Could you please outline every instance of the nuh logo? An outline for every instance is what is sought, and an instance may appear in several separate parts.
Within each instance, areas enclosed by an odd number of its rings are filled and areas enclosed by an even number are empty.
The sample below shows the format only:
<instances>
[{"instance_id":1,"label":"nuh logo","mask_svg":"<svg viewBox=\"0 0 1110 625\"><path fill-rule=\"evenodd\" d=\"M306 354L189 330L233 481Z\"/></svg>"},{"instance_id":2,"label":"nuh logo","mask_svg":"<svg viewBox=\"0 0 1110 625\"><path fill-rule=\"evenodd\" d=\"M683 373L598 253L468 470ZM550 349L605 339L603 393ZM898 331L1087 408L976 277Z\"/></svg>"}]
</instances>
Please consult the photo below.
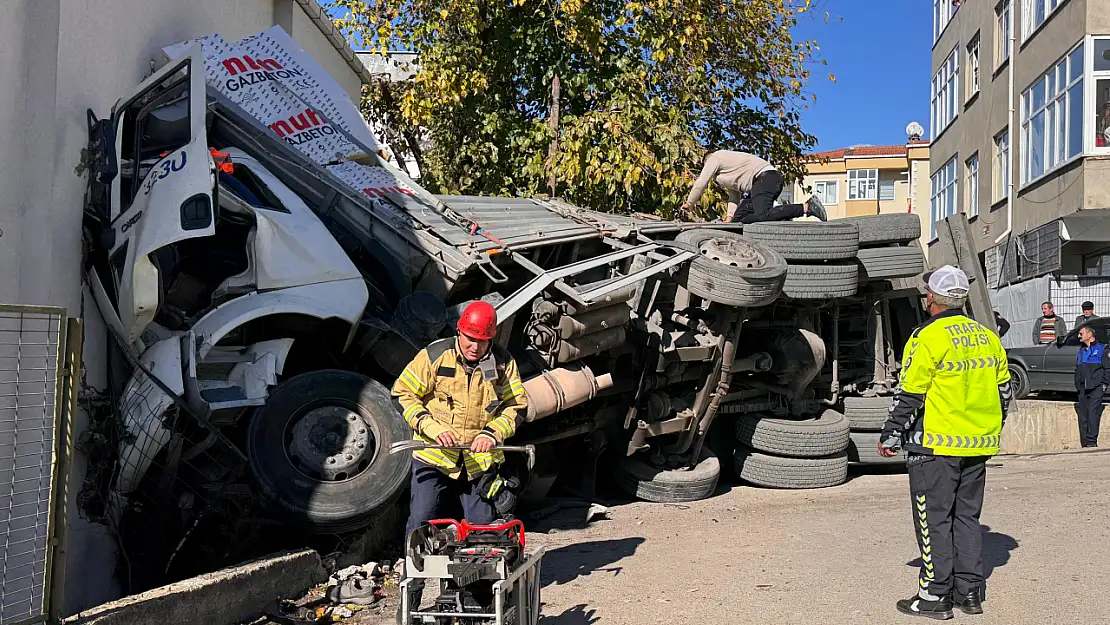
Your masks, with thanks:
<instances>
[{"instance_id":1,"label":"nuh logo","mask_svg":"<svg viewBox=\"0 0 1110 625\"><path fill-rule=\"evenodd\" d=\"M233 76L249 71L275 71L282 70L283 66L273 58L257 61L249 55L244 55L241 57L230 57L222 61L222 64L228 73Z\"/></svg>"}]
</instances>

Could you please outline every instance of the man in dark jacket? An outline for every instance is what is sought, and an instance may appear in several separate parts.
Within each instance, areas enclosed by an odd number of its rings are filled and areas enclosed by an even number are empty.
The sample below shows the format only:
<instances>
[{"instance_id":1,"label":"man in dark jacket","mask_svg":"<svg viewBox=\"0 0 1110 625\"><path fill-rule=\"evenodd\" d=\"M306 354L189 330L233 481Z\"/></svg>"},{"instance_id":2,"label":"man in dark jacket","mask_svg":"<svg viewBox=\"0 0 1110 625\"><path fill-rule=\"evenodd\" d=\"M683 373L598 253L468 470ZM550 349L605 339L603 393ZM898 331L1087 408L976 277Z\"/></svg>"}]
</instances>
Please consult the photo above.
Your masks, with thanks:
<instances>
[{"instance_id":1,"label":"man in dark jacket","mask_svg":"<svg viewBox=\"0 0 1110 625\"><path fill-rule=\"evenodd\" d=\"M1074 382L1078 395L1077 412L1081 447L1097 447L1097 441L1103 409L1102 399L1107 386L1110 382L1110 349L1105 345L1098 343L1093 330L1089 327L1080 327L1079 335L1082 345L1078 353Z\"/></svg>"},{"instance_id":2,"label":"man in dark jacket","mask_svg":"<svg viewBox=\"0 0 1110 625\"><path fill-rule=\"evenodd\" d=\"M1067 333L1067 328L1062 318L1055 314L1053 302L1043 302L1042 309L1043 316L1034 322L1032 332L1033 341L1034 345L1047 344L1055 343L1057 338L1064 337Z\"/></svg>"},{"instance_id":3,"label":"man in dark jacket","mask_svg":"<svg viewBox=\"0 0 1110 625\"><path fill-rule=\"evenodd\" d=\"M1010 328L1010 323L997 311L993 311L998 332L997 334L999 338L1004 337Z\"/></svg>"},{"instance_id":4,"label":"man in dark jacket","mask_svg":"<svg viewBox=\"0 0 1110 625\"><path fill-rule=\"evenodd\" d=\"M1076 327L1095 319L1099 318L1094 313L1094 304L1090 301L1086 301L1082 303L1082 314L1076 318Z\"/></svg>"}]
</instances>

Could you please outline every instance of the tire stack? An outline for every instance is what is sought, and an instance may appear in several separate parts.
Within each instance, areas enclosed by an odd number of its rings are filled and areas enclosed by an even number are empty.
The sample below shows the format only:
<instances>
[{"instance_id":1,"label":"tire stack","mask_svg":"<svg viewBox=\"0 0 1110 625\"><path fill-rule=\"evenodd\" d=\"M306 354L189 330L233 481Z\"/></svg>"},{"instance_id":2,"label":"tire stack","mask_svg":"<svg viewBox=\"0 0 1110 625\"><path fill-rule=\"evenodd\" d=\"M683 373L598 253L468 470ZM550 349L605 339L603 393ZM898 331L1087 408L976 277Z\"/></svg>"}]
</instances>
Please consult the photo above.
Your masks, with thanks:
<instances>
[{"instance_id":1,"label":"tire stack","mask_svg":"<svg viewBox=\"0 0 1110 625\"><path fill-rule=\"evenodd\" d=\"M881 465L904 464L906 459L904 452L890 458L879 455L878 448L880 433L887 419L892 399L889 397L844 397L844 413L850 425L850 440L848 448L848 458L851 463L862 465Z\"/></svg>"},{"instance_id":2,"label":"tire stack","mask_svg":"<svg viewBox=\"0 0 1110 625\"><path fill-rule=\"evenodd\" d=\"M859 227L844 220L829 222L765 222L746 225L743 233L745 237L776 251L786 259L788 268L782 291L784 296L796 300L831 299L856 295L859 283L859 266L855 260L860 246Z\"/></svg>"},{"instance_id":3,"label":"tire stack","mask_svg":"<svg viewBox=\"0 0 1110 625\"><path fill-rule=\"evenodd\" d=\"M859 246L856 259L859 269L860 282L866 282L913 277L923 273L925 266L924 256L918 242L921 233L920 218L915 214L883 214L842 219L837 222L853 224L857 227Z\"/></svg>"},{"instance_id":4,"label":"tire stack","mask_svg":"<svg viewBox=\"0 0 1110 625\"><path fill-rule=\"evenodd\" d=\"M736 423L736 433L739 444L734 455L735 472L743 481L759 486L775 488L796 489L818 488L838 485L846 481L848 468L849 422L843 414L827 409L819 416L803 419L787 419L771 418L756 414L740 415Z\"/></svg>"}]
</instances>

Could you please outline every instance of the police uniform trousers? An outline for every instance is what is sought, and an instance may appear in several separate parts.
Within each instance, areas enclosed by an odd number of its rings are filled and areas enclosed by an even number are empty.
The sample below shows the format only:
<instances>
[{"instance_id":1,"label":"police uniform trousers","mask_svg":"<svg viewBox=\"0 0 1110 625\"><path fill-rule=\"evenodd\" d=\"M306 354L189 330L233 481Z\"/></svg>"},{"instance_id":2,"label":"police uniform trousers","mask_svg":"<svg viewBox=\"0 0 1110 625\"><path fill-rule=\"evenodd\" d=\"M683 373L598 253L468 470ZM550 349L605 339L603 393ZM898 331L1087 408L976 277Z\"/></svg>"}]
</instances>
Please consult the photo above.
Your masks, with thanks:
<instances>
[{"instance_id":1,"label":"police uniform trousers","mask_svg":"<svg viewBox=\"0 0 1110 625\"><path fill-rule=\"evenodd\" d=\"M1093 389L1086 389L1079 391L1077 409L1080 442L1083 447L1095 446L1097 442L1103 409L1103 402L1104 391L1100 385Z\"/></svg>"},{"instance_id":2,"label":"police uniform trousers","mask_svg":"<svg viewBox=\"0 0 1110 625\"><path fill-rule=\"evenodd\" d=\"M478 481L468 481L465 469L458 479L454 479L429 464L413 459L412 466L410 515L406 527L406 540L413 530L429 520L441 518L457 519L461 511L461 518L472 524L491 524L497 517L497 512L492 502L478 495Z\"/></svg>"},{"instance_id":3,"label":"police uniform trousers","mask_svg":"<svg viewBox=\"0 0 1110 625\"><path fill-rule=\"evenodd\" d=\"M983 503L987 456L963 457L911 454L907 460L914 523L922 561L919 577L919 588L929 594L940 597L948 595L953 589L960 594L983 590L982 538L979 520Z\"/></svg>"}]
</instances>

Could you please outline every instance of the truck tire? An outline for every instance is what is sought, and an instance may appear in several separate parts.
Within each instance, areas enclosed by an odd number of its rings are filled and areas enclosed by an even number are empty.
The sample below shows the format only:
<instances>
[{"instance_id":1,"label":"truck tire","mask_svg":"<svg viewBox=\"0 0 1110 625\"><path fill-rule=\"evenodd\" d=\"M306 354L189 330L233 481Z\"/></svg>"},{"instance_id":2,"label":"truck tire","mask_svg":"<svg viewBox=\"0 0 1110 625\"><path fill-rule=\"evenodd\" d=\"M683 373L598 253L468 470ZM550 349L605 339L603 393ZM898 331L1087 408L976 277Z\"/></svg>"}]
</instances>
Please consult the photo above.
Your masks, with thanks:
<instances>
[{"instance_id":1,"label":"truck tire","mask_svg":"<svg viewBox=\"0 0 1110 625\"><path fill-rule=\"evenodd\" d=\"M777 251L789 261L816 261L849 259L855 257L859 247L859 239L858 230L855 225L839 221L835 222L764 222L745 225L744 236Z\"/></svg>"},{"instance_id":2,"label":"truck tire","mask_svg":"<svg viewBox=\"0 0 1110 625\"><path fill-rule=\"evenodd\" d=\"M924 271L925 261L922 252L916 246L907 246L897 247L890 246L886 247L863 248L858 251L857 260L860 266L860 281L884 280L918 276Z\"/></svg>"},{"instance_id":3,"label":"truck tire","mask_svg":"<svg viewBox=\"0 0 1110 625\"><path fill-rule=\"evenodd\" d=\"M790 264L788 267L786 280L782 291L785 296L795 299L826 299L852 296L858 292L858 266L854 264L800 265Z\"/></svg>"},{"instance_id":4,"label":"truck tire","mask_svg":"<svg viewBox=\"0 0 1110 625\"><path fill-rule=\"evenodd\" d=\"M247 430L246 444L249 465L260 495L294 523L311 532L326 533L349 531L368 525L394 504L406 485L411 463L409 454L388 454L390 444L411 438L412 433L396 409L388 390L378 382L354 372L334 370L321 370L300 374L283 382L272 391L266 404L253 414ZM316 467L331 466L325 458L345 456L345 450L335 451L336 440L329 440L326 450L317 444L321 430L338 433L345 448L349 442L352 449L349 474L322 475ZM349 461L343 457L336 466L345 467Z\"/></svg>"},{"instance_id":5,"label":"truck tire","mask_svg":"<svg viewBox=\"0 0 1110 625\"><path fill-rule=\"evenodd\" d=\"M885 424L888 417L892 399L888 397L844 397L844 413L848 420L852 431L880 431Z\"/></svg>"},{"instance_id":6,"label":"truck tire","mask_svg":"<svg viewBox=\"0 0 1110 625\"><path fill-rule=\"evenodd\" d=\"M921 235L921 221L917 215L905 213L885 214L854 217L837 220L856 225L859 233L859 243L861 247L866 246L884 245L894 243L907 243L919 239Z\"/></svg>"},{"instance_id":7,"label":"truck tire","mask_svg":"<svg viewBox=\"0 0 1110 625\"><path fill-rule=\"evenodd\" d=\"M906 460L905 452L901 451L895 456L890 458L881 456L878 452L878 446L880 434L873 432L852 432L848 452L848 460L852 463L871 465L890 465L905 464Z\"/></svg>"},{"instance_id":8,"label":"truck tire","mask_svg":"<svg viewBox=\"0 0 1110 625\"><path fill-rule=\"evenodd\" d=\"M815 418L794 420L770 418L749 414L740 415L736 423L736 433L738 441L748 447L762 452L791 457L823 457L843 452L847 447L849 439L849 422L841 413L831 410L827 410Z\"/></svg>"},{"instance_id":9,"label":"truck tire","mask_svg":"<svg viewBox=\"0 0 1110 625\"><path fill-rule=\"evenodd\" d=\"M736 475L744 481L759 486L789 489L801 489L829 487L844 483L847 478L848 459L847 454L843 452L834 456L819 458L788 458L762 454L740 446L734 457Z\"/></svg>"},{"instance_id":10,"label":"truck tire","mask_svg":"<svg viewBox=\"0 0 1110 625\"><path fill-rule=\"evenodd\" d=\"M714 494L720 475L720 466L718 458L707 448L703 448L699 462L692 470L673 470L661 469L648 463L644 454L638 454L618 460L615 469L618 486L625 492L642 500L663 503L687 502L704 499Z\"/></svg>"},{"instance_id":11,"label":"truck tire","mask_svg":"<svg viewBox=\"0 0 1110 625\"><path fill-rule=\"evenodd\" d=\"M770 304L780 295L786 276L787 265L785 259L772 249L754 242L735 233L712 229L695 229L681 232L676 239L678 245L699 253L685 269L681 278L690 292L709 301L736 307L758 307Z\"/></svg>"}]
</instances>

